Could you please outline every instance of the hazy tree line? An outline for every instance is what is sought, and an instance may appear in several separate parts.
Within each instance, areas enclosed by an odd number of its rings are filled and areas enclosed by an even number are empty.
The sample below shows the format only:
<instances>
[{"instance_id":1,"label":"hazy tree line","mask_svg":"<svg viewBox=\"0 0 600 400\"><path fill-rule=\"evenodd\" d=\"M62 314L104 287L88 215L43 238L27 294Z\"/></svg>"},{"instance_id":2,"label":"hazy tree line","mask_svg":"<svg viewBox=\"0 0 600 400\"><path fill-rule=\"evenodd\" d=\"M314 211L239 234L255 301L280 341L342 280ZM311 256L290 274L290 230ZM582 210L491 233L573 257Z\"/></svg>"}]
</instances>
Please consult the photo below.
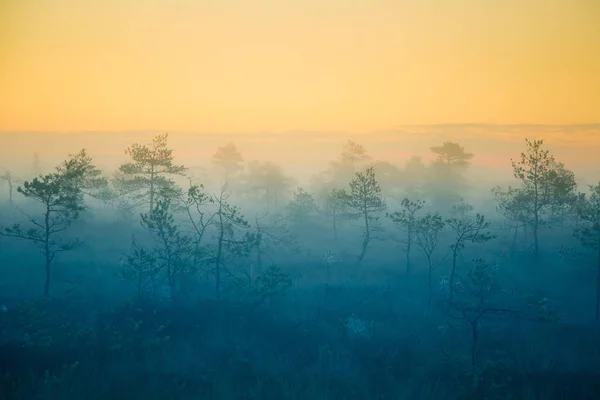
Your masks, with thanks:
<instances>
[{"instance_id":1,"label":"hazy tree line","mask_svg":"<svg viewBox=\"0 0 600 400\"><path fill-rule=\"evenodd\" d=\"M201 184L195 184L186 166L178 165L168 144L168 134L160 134L147 144L133 144L124 151L129 160L111 174L99 170L85 149L70 156L51 172L42 173L36 156L37 175L22 182L9 170L0 177L6 183L9 202L14 202L16 193L38 204L37 212L22 211L22 222L2 227L1 235L29 241L38 247L44 258L45 296L50 294L52 267L59 253L74 249L83 242L78 238L69 236L69 226L102 202L112 210L136 218L147 235L133 238L123 264L122 276L136 286L139 299L167 283L170 298L174 301L192 292L198 279L210 279L216 299L223 296L224 288L244 288L243 295L260 302L289 287L293 283L287 271L272 261L271 254L285 248L293 255L302 251L298 240L316 230L330 230L332 241L347 240L348 231L340 227L351 223L361 228L360 246L356 250L356 263L363 263L374 241L391 240L401 248L397 261L410 276L414 254L419 252L427 262L429 305L435 291L432 274L444 261L449 269L446 298L448 309L472 326L475 352L478 320L485 314L515 311L489 304L488 299L495 287L495 268L484 259L464 260L466 247L496 239L500 231L492 226L491 219L478 212L463 197L468 187L463 174L473 156L457 143L447 142L430 149L438 158L430 165L414 156L401 168L387 162L373 160L362 145L348 140L337 159L313 179L308 187L294 187L294 181L276 164L267 161L246 163L234 144L230 143L218 149L211 160L219 187L210 189ZM586 250L596 253L597 269L595 319L600 322L600 183L589 187L589 193L578 193L575 175L545 149L543 140L526 141L523 153L511 163L517 186L491 188L498 213L505 219L513 251L525 241L537 257L545 239L540 233L543 227L553 225L572 232ZM239 204L251 203L260 207L242 209ZM451 244L445 251L441 246L443 237ZM325 263L329 266L335 257L327 253ZM465 264L469 273L465 276L459 273Z\"/></svg>"}]
</instances>

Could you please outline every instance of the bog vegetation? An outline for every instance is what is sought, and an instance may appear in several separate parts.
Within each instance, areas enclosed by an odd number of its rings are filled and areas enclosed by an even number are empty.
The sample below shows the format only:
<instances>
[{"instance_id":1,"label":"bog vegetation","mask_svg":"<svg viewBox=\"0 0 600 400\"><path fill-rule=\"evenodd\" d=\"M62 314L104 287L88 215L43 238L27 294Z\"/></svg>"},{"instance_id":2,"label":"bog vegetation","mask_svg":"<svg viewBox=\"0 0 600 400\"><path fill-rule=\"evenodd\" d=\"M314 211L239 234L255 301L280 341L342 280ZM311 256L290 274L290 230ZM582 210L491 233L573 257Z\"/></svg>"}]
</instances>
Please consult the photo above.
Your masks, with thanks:
<instances>
[{"instance_id":1,"label":"bog vegetation","mask_svg":"<svg viewBox=\"0 0 600 400\"><path fill-rule=\"evenodd\" d=\"M6 170L2 176L5 192L0 218L0 398L13 399L596 399L600 398L600 183L582 189L574 174L545 148L543 140L524 140L522 153L512 160L514 186L489 188L487 193L473 193L463 175L474 155L452 141L430 149L438 158L430 165L414 156L403 167L372 159L363 145L349 140L328 168L302 187L279 166L267 161L246 162L233 142L218 149L212 159L212 183L200 181L185 165L179 165L164 133L147 143L132 143L117 171L100 171L85 148L51 170L42 171L37 158L30 177Z\"/></svg>"}]
</instances>

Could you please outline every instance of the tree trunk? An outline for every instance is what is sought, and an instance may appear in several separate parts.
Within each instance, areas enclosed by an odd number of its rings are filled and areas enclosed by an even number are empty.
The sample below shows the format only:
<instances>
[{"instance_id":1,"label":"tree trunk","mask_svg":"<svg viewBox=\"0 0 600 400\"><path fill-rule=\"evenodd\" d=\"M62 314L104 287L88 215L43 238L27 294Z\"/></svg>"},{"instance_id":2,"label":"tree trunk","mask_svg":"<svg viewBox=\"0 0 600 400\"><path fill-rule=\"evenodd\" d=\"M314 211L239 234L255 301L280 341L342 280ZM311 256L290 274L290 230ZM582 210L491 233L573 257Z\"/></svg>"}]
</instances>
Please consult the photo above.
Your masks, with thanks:
<instances>
[{"instance_id":1,"label":"tree trunk","mask_svg":"<svg viewBox=\"0 0 600 400\"><path fill-rule=\"evenodd\" d=\"M454 279L455 275L457 258L458 254L458 247L459 243L456 243L453 249L453 257L452 268L450 277L449 282L450 288L449 286L450 293L449 291L448 306L448 310L451 308L453 299L454 287Z\"/></svg>"},{"instance_id":2,"label":"tree trunk","mask_svg":"<svg viewBox=\"0 0 600 400\"><path fill-rule=\"evenodd\" d=\"M596 293L596 303L595 316L596 322L600 322L600 242L599 240L598 247L598 259L597 272Z\"/></svg>"},{"instance_id":3,"label":"tree trunk","mask_svg":"<svg viewBox=\"0 0 600 400\"><path fill-rule=\"evenodd\" d=\"M534 245L534 253L537 257L539 254L539 239L538 235L539 225L539 214L536 210L536 212L534 216L533 233Z\"/></svg>"},{"instance_id":4,"label":"tree trunk","mask_svg":"<svg viewBox=\"0 0 600 400\"><path fill-rule=\"evenodd\" d=\"M48 204L45 215L45 226L44 245L45 267L45 275L44 296L49 298L50 278L50 267L52 260L52 254L50 248L50 217L49 219L50 212L50 208Z\"/></svg>"},{"instance_id":5,"label":"tree trunk","mask_svg":"<svg viewBox=\"0 0 600 400\"><path fill-rule=\"evenodd\" d=\"M358 258L358 261L360 264L363 260L367 250L370 240L370 229L368 217L368 212L364 211L365 233L363 240L361 252Z\"/></svg>"},{"instance_id":6,"label":"tree trunk","mask_svg":"<svg viewBox=\"0 0 600 400\"><path fill-rule=\"evenodd\" d=\"M410 225L408 228L407 242L406 257L406 276L410 275L410 255L412 239L412 230Z\"/></svg>"},{"instance_id":7,"label":"tree trunk","mask_svg":"<svg viewBox=\"0 0 600 400\"><path fill-rule=\"evenodd\" d=\"M215 295L217 299L221 299L221 264L224 235L223 217L222 212L222 206L219 202L219 220L220 226L219 224L220 229L218 241L218 247L216 260L215 265Z\"/></svg>"}]
</instances>

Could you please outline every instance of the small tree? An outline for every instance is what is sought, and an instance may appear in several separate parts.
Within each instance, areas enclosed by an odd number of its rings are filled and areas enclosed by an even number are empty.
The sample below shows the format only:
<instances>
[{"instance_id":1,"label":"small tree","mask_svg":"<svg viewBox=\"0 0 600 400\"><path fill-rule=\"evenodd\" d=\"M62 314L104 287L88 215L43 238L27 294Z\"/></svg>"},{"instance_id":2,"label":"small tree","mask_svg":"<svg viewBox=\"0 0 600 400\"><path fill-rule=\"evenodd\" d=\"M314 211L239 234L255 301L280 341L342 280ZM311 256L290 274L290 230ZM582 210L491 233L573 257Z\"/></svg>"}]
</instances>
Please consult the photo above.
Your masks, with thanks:
<instances>
[{"instance_id":1,"label":"small tree","mask_svg":"<svg viewBox=\"0 0 600 400\"><path fill-rule=\"evenodd\" d=\"M404 242L406 245L406 250L405 254L406 260L406 274L410 275L410 259L411 247L414 241L414 234L418 224L418 218L416 214L424 207L424 201L419 200L413 201L407 198L404 198L401 203L403 210L386 214L397 227L406 229L406 239Z\"/></svg>"},{"instance_id":2,"label":"small tree","mask_svg":"<svg viewBox=\"0 0 600 400\"><path fill-rule=\"evenodd\" d=\"M524 207L533 232L534 255L539 255L539 230L543 222L544 213L559 206L574 200L576 185L574 174L564 168L562 164L557 162L548 150L543 149L543 140L530 141L526 138L527 150L521 154L520 162L512 160L514 177L520 180L523 186L519 191L514 193L524 204L517 207Z\"/></svg>"},{"instance_id":3,"label":"small tree","mask_svg":"<svg viewBox=\"0 0 600 400\"><path fill-rule=\"evenodd\" d=\"M357 172L350 183L350 191L348 194L344 189L338 192L339 199L347 206L357 211L355 217L362 218L364 225L361 252L358 258L359 264L363 260L376 228L374 224L379 218L376 214L385 210L386 205L381 196L381 189L375 177L375 171L373 167L368 167L365 172Z\"/></svg>"},{"instance_id":4,"label":"small tree","mask_svg":"<svg viewBox=\"0 0 600 400\"><path fill-rule=\"evenodd\" d=\"M273 297L286 291L292 286L292 281L288 273L282 271L278 265L271 264L264 273L258 276L253 287L253 293L258 296L258 303L261 303L266 300L270 302Z\"/></svg>"},{"instance_id":5,"label":"small tree","mask_svg":"<svg viewBox=\"0 0 600 400\"><path fill-rule=\"evenodd\" d=\"M451 216L454 217L461 219L465 219L469 213L471 213L474 209L474 207L470 204L466 202L463 198L460 198L456 204L452 205L450 212Z\"/></svg>"},{"instance_id":6,"label":"small tree","mask_svg":"<svg viewBox=\"0 0 600 400\"><path fill-rule=\"evenodd\" d=\"M445 225L444 221L441 215L437 213L433 214L429 213L424 216L417 219L415 229L415 242L418 248L427 259L428 267L428 306L430 308L433 294L432 279L432 274L433 270L437 264L433 259L433 255L438 246L440 238L440 232L444 229Z\"/></svg>"},{"instance_id":7,"label":"small tree","mask_svg":"<svg viewBox=\"0 0 600 400\"><path fill-rule=\"evenodd\" d=\"M13 204L13 191L15 180L11 170L7 170L1 177L0 175L0 180L1 180L7 183L8 187L9 201L10 204Z\"/></svg>"},{"instance_id":8,"label":"small tree","mask_svg":"<svg viewBox=\"0 0 600 400\"><path fill-rule=\"evenodd\" d=\"M581 221L580 226L575 229L575 236L581 241L584 246L597 251L597 272L596 283L595 316L596 322L600 322L600 182L596 185L590 185L591 195L580 202L577 208L577 214Z\"/></svg>"},{"instance_id":9,"label":"small tree","mask_svg":"<svg viewBox=\"0 0 600 400\"><path fill-rule=\"evenodd\" d=\"M174 164L174 158L172 154L172 150L167 148L167 144L168 134L166 133L154 137L150 146L135 144L125 150L125 153L132 158L132 162L121 165L119 168L121 175L118 180L118 186L122 194L128 195L138 201L138 205L143 204L148 204L150 213L155 209L155 201L159 192L167 190L176 191L176 186L171 176L183 176L186 169L184 166Z\"/></svg>"},{"instance_id":10,"label":"small tree","mask_svg":"<svg viewBox=\"0 0 600 400\"><path fill-rule=\"evenodd\" d=\"M132 238L130 251L126 256L126 262L122 271L120 271L123 279L131 280L135 283L137 291L137 300L142 301L145 286L149 283L151 286L153 297L156 298L156 277L160 269L157 265L157 258L154 252L140 245L136 239Z\"/></svg>"},{"instance_id":11,"label":"small tree","mask_svg":"<svg viewBox=\"0 0 600 400\"><path fill-rule=\"evenodd\" d=\"M256 244L257 236L249 232L250 225L244 218L239 208L228 203L229 194L227 192L227 184L224 184L219 195L213 197L212 201L217 207L214 226L216 227L216 247L213 258L215 282L215 298L220 299L222 295L222 275L226 270L226 266L232 259L243 256L248 255Z\"/></svg>"},{"instance_id":12,"label":"small tree","mask_svg":"<svg viewBox=\"0 0 600 400\"><path fill-rule=\"evenodd\" d=\"M204 245L204 239L208 228L215 224L216 213L208 210L206 207L213 204L213 199L205 193L203 185L191 185L185 195L183 194L178 195L178 204L186 216L191 227L193 238L193 265L198 267L203 260L202 257L205 255L207 246Z\"/></svg>"},{"instance_id":13,"label":"small tree","mask_svg":"<svg viewBox=\"0 0 600 400\"><path fill-rule=\"evenodd\" d=\"M319 212L319 208L314 199L313 196L301 187L298 187L293 196L293 200L288 205L288 212L291 219L296 225L304 225L310 222L313 217Z\"/></svg>"},{"instance_id":14,"label":"small tree","mask_svg":"<svg viewBox=\"0 0 600 400\"><path fill-rule=\"evenodd\" d=\"M193 250L191 238L180 231L171 208L172 199L166 196L162 196L156 203L154 210L149 213L141 214L141 225L153 234L158 245L154 251L160 270L164 271L170 291L171 299L174 300L180 292L180 282L179 278L191 275L195 270L190 261Z\"/></svg>"},{"instance_id":15,"label":"small tree","mask_svg":"<svg viewBox=\"0 0 600 400\"><path fill-rule=\"evenodd\" d=\"M523 319L540 322L553 320L557 317L548 310L547 299L543 299L538 302L535 310L523 312L515 308L496 306L493 301L494 295L500 288L497 281L496 274L497 266L491 265L481 258L477 258L472 261L467 278L459 290L459 299L454 307L459 312L459 316L453 318L465 321L470 331L470 357L471 371L475 386L479 381L479 375L477 369L477 353L480 337L480 323L482 318L494 314L508 314ZM527 307L531 310L531 304Z\"/></svg>"},{"instance_id":16,"label":"small tree","mask_svg":"<svg viewBox=\"0 0 600 400\"><path fill-rule=\"evenodd\" d=\"M45 264L45 273L44 296L49 297L51 276L51 265L57 253L71 250L82 242L78 239L64 239L61 234L71 225L72 221L78 218L80 212L85 209L81 190L72 184L77 175L57 172L34 178L33 180L24 182L23 186L19 186L17 191L26 197L42 205L42 217L36 217L25 214L29 220L31 227L27 229L17 224L0 232L4 236L8 236L30 241L36 244L44 256Z\"/></svg>"},{"instance_id":17,"label":"small tree","mask_svg":"<svg viewBox=\"0 0 600 400\"><path fill-rule=\"evenodd\" d=\"M261 274L263 270L264 258L267 257L271 258L272 263L271 253L276 249L285 249L297 252L298 250L295 236L291 233L286 225L282 223L283 218L272 218L268 221L263 222L268 216L268 214L261 216L255 215L254 234L254 248L256 259L256 272L252 264L248 277L251 284L253 282L255 272Z\"/></svg>"},{"instance_id":18,"label":"small tree","mask_svg":"<svg viewBox=\"0 0 600 400\"><path fill-rule=\"evenodd\" d=\"M486 222L484 216L478 213L474 219L466 219L450 218L445 223L453 230L455 237L451 246L452 258L452 267L449 282L449 295L448 302L450 308L452 305L454 290L454 282L456 273L458 257L462 252L468 243L484 243L496 237L491 232L484 232L491 226L491 222Z\"/></svg>"},{"instance_id":19,"label":"small tree","mask_svg":"<svg viewBox=\"0 0 600 400\"><path fill-rule=\"evenodd\" d=\"M344 196L340 189L332 189L328 193L325 200L325 211L331 216L332 220L332 226L334 233L334 237L336 240L338 236L337 223L339 217L347 213L347 207L346 203L342 200Z\"/></svg>"},{"instance_id":20,"label":"small tree","mask_svg":"<svg viewBox=\"0 0 600 400\"><path fill-rule=\"evenodd\" d=\"M492 191L496 204L496 208L499 213L508 220L511 225L512 233L512 240L510 244L511 252L515 252L517 249L517 245L519 228L523 228L529 224L529 217L527 209L528 202L527 195L524 191L509 186L507 191L504 191L498 186L492 189Z\"/></svg>"}]
</instances>

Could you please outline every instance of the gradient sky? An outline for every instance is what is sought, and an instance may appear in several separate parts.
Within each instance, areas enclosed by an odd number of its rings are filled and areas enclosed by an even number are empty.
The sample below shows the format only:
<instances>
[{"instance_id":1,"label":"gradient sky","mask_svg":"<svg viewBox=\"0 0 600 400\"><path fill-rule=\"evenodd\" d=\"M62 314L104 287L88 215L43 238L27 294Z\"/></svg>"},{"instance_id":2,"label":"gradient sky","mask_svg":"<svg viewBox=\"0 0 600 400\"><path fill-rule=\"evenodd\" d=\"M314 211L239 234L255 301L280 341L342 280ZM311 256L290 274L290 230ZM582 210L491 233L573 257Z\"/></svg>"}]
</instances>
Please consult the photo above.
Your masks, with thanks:
<instances>
[{"instance_id":1,"label":"gradient sky","mask_svg":"<svg viewBox=\"0 0 600 400\"><path fill-rule=\"evenodd\" d=\"M361 131L391 127L402 124L458 123L536 123L561 124L596 122L600 121L600 0L339 0L101 0L0 0L0 131L38 130L61 131L147 129L228 132L276 131L294 129L342 130Z\"/></svg>"}]
</instances>

